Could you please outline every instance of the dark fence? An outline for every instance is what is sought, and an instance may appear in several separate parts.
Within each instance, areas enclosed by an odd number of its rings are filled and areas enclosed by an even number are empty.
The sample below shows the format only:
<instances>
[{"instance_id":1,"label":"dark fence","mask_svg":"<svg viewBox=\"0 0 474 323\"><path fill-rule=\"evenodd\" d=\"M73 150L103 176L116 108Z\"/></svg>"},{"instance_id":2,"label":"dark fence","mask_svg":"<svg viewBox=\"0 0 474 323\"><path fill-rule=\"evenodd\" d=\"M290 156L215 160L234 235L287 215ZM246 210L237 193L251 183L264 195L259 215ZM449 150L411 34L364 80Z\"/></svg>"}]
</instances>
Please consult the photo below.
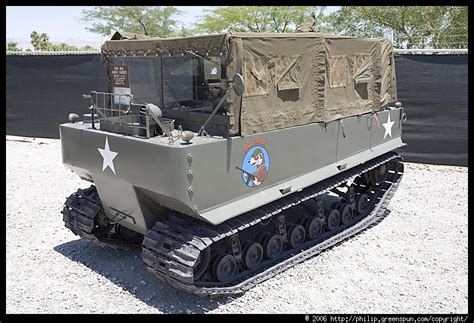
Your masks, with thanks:
<instances>
[{"instance_id":1,"label":"dark fence","mask_svg":"<svg viewBox=\"0 0 474 323\"><path fill-rule=\"evenodd\" d=\"M467 166L468 162L468 55L401 55L396 57L396 66L398 93L398 97L405 107L408 118L403 128L402 139L408 145L399 150L405 160L409 161L436 164L456 165Z\"/></svg>"},{"instance_id":2,"label":"dark fence","mask_svg":"<svg viewBox=\"0 0 474 323\"><path fill-rule=\"evenodd\" d=\"M80 115L87 113L90 100L83 99L82 95L88 93L92 90L105 91L107 87L106 65L98 54L87 54L83 55L62 55L46 56L42 55L22 56L6 56L6 128L7 134L14 135L38 137L59 138L59 123L68 122L68 113L74 112Z\"/></svg>"},{"instance_id":3,"label":"dark fence","mask_svg":"<svg viewBox=\"0 0 474 323\"><path fill-rule=\"evenodd\" d=\"M467 96L468 62L467 55L397 55L396 62L398 96L406 111L408 119L404 126L402 138L408 145L400 150L406 161L440 164L467 166L468 157L467 140L468 135L467 116ZM80 114L87 113L89 101L82 99L82 94L88 93L92 90L106 91L106 70L105 63L98 54L80 55L28 56L7 56L6 61L7 100L6 115L6 126L7 134L25 136L59 138L59 124L67 121L68 113L73 112Z\"/></svg>"}]
</instances>

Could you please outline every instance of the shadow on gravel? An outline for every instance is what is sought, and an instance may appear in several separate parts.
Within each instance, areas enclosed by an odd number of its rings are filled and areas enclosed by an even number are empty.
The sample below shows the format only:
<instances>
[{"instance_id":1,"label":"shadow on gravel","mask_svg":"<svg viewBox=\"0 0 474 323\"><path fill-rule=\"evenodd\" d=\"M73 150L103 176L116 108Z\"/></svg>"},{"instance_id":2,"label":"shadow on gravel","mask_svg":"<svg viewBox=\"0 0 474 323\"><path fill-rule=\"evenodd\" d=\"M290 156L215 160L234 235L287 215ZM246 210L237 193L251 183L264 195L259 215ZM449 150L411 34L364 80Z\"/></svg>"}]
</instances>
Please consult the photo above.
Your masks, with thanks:
<instances>
[{"instance_id":1,"label":"shadow on gravel","mask_svg":"<svg viewBox=\"0 0 474 323\"><path fill-rule=\"evenodd\" d=\"M231 301L239 296L201 297L183 292L176 289L162 281L152 273L147 270L141 258L141 249L138 248L129 250L116 250L109 248L103 248L83 240L79 239L56 246L54 250L74 261L82 264L99 274L103 276L134 295L139 299L150 306L152 306L165 313L205 313Z\"/></svg>"},{"instance_id":2,"label":"shadow on gravel","mask_svg":"<svg viewBox=\"0 0 474 323\"><path fill-rule=\"evenodd\" d=\"M141 249L137 248L129 250L117 250L109 248L103 248L83 240L79 239L56 246L54 250L74 261L82 264L99 274L103 276L134 295L139 299L149 305L154 307L163 312L172 314L177 313L205 313L227 303L231 302L240 296L229 296L201 297L177 290L168 284L159 280L160 279L147 270L141 259ZM354 237L349 238L349 240L355 238L361 233L377 225L391 213L390 209L386 209L379 219ZM335 246L342 244L347 240L335 244Z\"/></svg>"}]
</instances>

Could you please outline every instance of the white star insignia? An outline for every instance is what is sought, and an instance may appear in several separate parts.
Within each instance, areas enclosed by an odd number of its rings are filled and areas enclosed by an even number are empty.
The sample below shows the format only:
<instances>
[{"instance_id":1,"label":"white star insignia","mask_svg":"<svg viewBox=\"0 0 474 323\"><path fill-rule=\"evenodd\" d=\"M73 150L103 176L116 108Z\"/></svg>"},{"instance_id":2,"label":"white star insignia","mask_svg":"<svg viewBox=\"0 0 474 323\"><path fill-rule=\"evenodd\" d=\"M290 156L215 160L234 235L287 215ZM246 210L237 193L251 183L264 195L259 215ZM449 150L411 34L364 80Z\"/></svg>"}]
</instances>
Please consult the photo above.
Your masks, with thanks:
<instances>
[{"instance_id":1,"label":"white star insignia","mask_svg":"<svg viewBox=\"0 0 474 323\"><path fill-rule=\"evenodd\" d=\"M98 148L97 148L102 156L103 158L103 172L108 166L112 170L114 174L116 174L113 162L113 159L119 154L116 152L114 152L110 150L108 142L108 138L106 137L105 145L104 149Z\"/></svg>"},{"instance_id":2,"label":"white star insignia","mask_svg":"<svg viewBox=\"0 0 474 323\"><path fill-rule=\"evenodd\" d=\"M388 134L391 138L392 136L391 132L394 121L391 121L390 118L390 113L388 113L388 118L386 123L382 124L385 129L384 140Z\"/></svg>"}]
</instances>

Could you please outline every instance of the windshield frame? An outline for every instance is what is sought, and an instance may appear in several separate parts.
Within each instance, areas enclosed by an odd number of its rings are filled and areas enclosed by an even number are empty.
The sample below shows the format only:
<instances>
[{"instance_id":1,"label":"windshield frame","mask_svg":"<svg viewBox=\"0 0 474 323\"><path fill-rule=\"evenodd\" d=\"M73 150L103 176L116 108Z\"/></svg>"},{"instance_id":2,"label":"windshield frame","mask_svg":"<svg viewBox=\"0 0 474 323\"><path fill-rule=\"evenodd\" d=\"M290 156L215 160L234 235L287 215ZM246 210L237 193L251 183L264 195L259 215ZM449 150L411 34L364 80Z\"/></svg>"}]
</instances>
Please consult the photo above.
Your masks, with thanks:
<instances>
[{"instance_id":1,"label":"windshield frame","mask_svg":"<svg viewBox=\"0 0 474 323\"><path fill-rule=\"evenodd\" d=\"M109 57L107 65L108 72L111 65L127 65L130 72L129 88L134 98L134 102L138 102L139 104L152 103L160 106L164 117L176 119L176 125L181 125L186 129L197 132L202 124L207 118L228 89L230 84L226 77L227 68L224 64L225 60L218 56L205 57L197 54L183 55L161 55L113 57ZM216 91L214 97L210 96L203 96L208 100L204 100L202 106L189 107L183 108L182 100L174 95L167 93L165 87L174 88L165 74L167 60L180 59L185 59L187 58L198 63L193 67L195 72L199 74L199 78L203 83L201 86L203 91ZM138 77L134 73L133 62L138 59L142 59L150 60L147 66L152 68L151 76L152 80L151 84L155 84L153 95L147 98L155 97L155 101L149 102L136 95L138 83L134 82ZM227 105L225 101L218 113L213 118L207 127L209 134L214 135L228 136L229 118L227 111ZM221 74L219 78L210 79L206 79L205 74L205 61L216 62L211 59L220 59L219 73ZM192 100L197 106L200 98L198 86L193 82L192 89ZM166 102L166 98L170 101L178 101L180 109L169 109L170 102ZM112 94L114 90L109 75L108 84L109 90ZM149 83L142 83L145 89L152 90ZM176 74L177 79L183 75ZM186 96L191 93L185 93Z\"/></svg>"}]
</instances>

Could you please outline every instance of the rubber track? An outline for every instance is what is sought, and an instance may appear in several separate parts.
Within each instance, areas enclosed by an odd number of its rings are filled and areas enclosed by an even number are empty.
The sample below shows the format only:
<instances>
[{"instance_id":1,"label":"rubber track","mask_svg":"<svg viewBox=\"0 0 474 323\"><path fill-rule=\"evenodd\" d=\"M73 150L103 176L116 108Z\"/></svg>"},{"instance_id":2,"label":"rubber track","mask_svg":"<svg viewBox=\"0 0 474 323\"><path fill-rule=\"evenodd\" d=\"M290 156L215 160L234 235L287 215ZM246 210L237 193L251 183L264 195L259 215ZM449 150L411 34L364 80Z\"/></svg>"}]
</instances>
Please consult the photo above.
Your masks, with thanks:
<instances>
[{"instance_id":1,"label":"rubber track","mask_svg":"<svg viewBox=\"0 0 474 323\"><path fill-rule=\"evenodd\" d=\"M156 223L145 237L142 244L142 257L149 270L153 272L161 279L168 282L176 288L202 296L224 294L239 294L308 258L318 254L331 247L365 230L383 219L387 206L397 187L403 174L403 164L399 162L401 158L398 154L390 152L309 187L227 221L217 226L213 226L197 220L177 214L171 216L165 221ZM295 205L328 192L333 189L389 161L395 161L396 171L390 169L387 181L379 185L377 190L370 197L370 213L366 216L357 218L354 222L340 227L339 231L324 233L318 244L314 245L317 241L308 241L296 250L290 250L285 252L276 260L270 263L266 262L256 269L236 276L233 285L216 283L194 282L193 275L193 267L201 251L219 241L268 219Z\"/></svg>"},{"instance_id":2,"label":"rubber track","mask_svg":"<svg viewBox=\"0 0 474 323\"><path fill-rule=\"evenodd\" d=\"M92 185L88 188L84 189L80 189L76 192L72 194L67 198L62 211L65 227L71 230L74 234L79 236L84 240L91 242L102 247L109 247L115 249L119 249L128 250L132 247L139 247L140 244L136 245L130 244L108 236L100 236L96 235L95 226L96 228L95 217L104 212L102 205L95 186Z\"/></svg>"}]
</instances>

